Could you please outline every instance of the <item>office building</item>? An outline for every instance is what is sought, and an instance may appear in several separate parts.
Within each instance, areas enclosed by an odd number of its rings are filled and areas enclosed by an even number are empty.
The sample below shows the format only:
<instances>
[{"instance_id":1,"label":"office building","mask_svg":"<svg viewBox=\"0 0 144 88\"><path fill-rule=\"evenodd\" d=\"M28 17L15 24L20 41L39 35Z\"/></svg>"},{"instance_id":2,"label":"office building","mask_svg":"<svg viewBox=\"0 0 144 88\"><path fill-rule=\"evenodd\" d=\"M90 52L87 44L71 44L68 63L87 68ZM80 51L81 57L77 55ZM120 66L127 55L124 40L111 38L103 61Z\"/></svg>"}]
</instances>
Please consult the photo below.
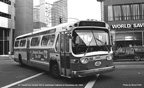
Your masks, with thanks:
<instances>
[{"instance_id":1,"label":"office building","mask_svg":"<svg viewBox=\"0 0 144 88\"><path fill-rule=\"evenodd\" d=\"M115 49L117 49L121 47L136 46L140 46L144 45L144 0L105 0L104 3L104 20L110 25L112 32L113 40L114 46L115 44Z\"/></svg>"},{"instance_id":2,"label":"office building","mask_svg":"<svg viewBox=\"0 0 144 88\"><path fill-rule=\"evenodd\" d=\"M13 51L13 42L14 38L15 22L15 0L0 0L0 55L6 55Z\"/></svg>"},{"instance_id":3,"label":"office building","mask_svg":"<svg viewBox=\"0 0 144 88\"><path fill-rule=\"evenodd\" d=\"M48 27L46 26L51 27L51 12L52 4L48 3L44 0L40 0L40 4L35 6L34 5L33 11L33 15L34 29L40 29L42 27Z\"/></svg>"},{"instance_id":4,"label":"office building","mask_svg":"<svg viewBox=\"0 0 144 88\"><path fill-rule=\"evenodd\" d=\"M16 8L16 9L15 13L16 11L15 15L16 13L15 25L16 23L15 28L15 37L20 35L28 33L33 31L33 0L16 0L16 4L15 2Z\"/></svg>"},{"instance_id":5,"label":"office building","mask_svg":"<svg viewBox=\"0 0 144 88\"><path fill-rule=\"evenodd\" d=\"M68 12L67 8L68 10L67 4L67 0L60 0L55 2L54 1L52 8L52 26L55 26L59 24L64 23L68 21Z\"/></svg>"}]
</instances>

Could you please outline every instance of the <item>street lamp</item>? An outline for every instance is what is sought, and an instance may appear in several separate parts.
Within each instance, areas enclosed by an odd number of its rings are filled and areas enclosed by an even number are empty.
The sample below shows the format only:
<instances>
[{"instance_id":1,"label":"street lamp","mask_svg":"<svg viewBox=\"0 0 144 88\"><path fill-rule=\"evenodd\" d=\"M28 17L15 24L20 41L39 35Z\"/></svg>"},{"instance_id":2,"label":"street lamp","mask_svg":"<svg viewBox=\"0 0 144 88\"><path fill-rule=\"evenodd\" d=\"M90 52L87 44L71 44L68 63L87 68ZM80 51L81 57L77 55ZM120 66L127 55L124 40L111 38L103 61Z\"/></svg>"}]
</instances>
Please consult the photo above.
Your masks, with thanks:
<instances>
[{"instance_id":1,"label":"street lamp","mask_svg":"<svg viewBox=\"0 0 144 88\"><path fill-rule=\"evenodd\" d=\"M96 1L101 3L101 21L103 21L103 2L106 0L98 0Z\"/></svg>"}]
</instances>

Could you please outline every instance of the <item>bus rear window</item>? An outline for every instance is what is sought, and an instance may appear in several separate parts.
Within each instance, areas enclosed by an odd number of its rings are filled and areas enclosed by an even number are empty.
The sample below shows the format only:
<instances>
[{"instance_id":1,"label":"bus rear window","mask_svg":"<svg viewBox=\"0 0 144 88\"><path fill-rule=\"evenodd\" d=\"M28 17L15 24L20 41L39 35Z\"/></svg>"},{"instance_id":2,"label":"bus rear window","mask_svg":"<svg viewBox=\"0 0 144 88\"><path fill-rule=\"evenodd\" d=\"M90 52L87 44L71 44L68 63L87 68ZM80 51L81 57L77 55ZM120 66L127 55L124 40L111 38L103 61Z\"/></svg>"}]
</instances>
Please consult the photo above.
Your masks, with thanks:
<instances>
[{"instance_id":1,"label":"bus rear window","mask_svg":"<svg viewBox=\"0 0 144 88\"><path fill-rule=\"evenodd\" d=\"M19 47L19 41L15 41L15 47Z\"/></svg>"}]
</instances>

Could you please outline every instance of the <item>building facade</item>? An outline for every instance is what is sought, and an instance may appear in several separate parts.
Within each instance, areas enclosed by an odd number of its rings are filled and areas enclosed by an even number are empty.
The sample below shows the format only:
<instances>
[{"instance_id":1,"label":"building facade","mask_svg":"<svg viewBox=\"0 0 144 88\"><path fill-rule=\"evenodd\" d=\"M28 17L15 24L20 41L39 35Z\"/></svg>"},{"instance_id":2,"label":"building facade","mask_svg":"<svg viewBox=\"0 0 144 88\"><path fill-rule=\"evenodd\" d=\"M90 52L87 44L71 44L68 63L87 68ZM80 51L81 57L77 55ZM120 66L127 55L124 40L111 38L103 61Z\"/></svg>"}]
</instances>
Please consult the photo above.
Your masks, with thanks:
<instances>
[{"instance_id":1,"label":"building facade","mask_svg":"<svg viewBox=\"0 0 144 88\"><path fill-rule=\"evenodd\" d=\"M6 55L13 51L13 42L14 38L15 22L15 0L0 0L0 55Z\"/></svg>"},{"instance_id":2,"label":"building facade","mask_svg":"<svg viewBox=\"0 0 144 88\"><path fill-rule=\"evenodd\" d=\"M16 1L15 6L16 4L16 8L15 15L16 13L15 22L15 34L14 35L15 37L20 35L28 33L33 31L33 0L14 0Z\"/></svg>"},{"instance_id":3,"label":"building facade","mask_svg":"<svg viewBox=\"0 0 144 88\"><path fill-rule=\"evenodd\" d=\"M113 41L115 48L115 50L121 47L136 46L140 46L144 45L144 0L105 0L104 3L104 19L110 26L112 31Z\"/></svg>"},{"instance_id":4,"label":"building facade","mask_svg":"<svg viewBox=\"0 0 144 88\"><path fill-rule=\"evenodd\" d=\"M40 0L40 5L34 6L33 11L33 17L34 27L33 25L34 29L40 29L42 27L47 27L45 26L51 27L51 12L52 4L45 2L45 0Z\"/></svg>"},{"instance_id":5,"label":"building facade","mask_svg":"<svg viewBox=\"0 0 144 88\"><path fill-rule=\"evenodd\" d=\"M68 10L67 4L67 0L59 0L55 2L54 1L52 8L52 26L55 26L61 23L64 23L68 21L68 12L67 8Z\"/></svg>"}]
</instances>

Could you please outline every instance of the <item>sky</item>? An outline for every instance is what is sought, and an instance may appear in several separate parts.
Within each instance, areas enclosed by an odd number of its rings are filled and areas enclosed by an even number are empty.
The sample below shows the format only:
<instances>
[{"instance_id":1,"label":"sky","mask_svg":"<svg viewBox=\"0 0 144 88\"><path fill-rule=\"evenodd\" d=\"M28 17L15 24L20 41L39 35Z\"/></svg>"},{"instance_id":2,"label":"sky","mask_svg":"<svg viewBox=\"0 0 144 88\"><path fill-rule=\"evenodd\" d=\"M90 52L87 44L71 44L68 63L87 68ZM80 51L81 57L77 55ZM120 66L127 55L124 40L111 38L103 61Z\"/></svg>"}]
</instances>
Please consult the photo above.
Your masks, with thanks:
<instances>
[{"instance_id":1,"label":"sky","mask_svg":"<svg viewBox=\"0 0 144 88\"><path fill-rule=\"evenodd\" d=\"M101 9L100 4L100 2L97 2L97 0L68 0L68 16L69 20L72 19L70 20L74 20L73 18L81 20L92 19L101 20L101 11L100 7ZM59 1L57 0L45 0L49 3L53 3L55 1ZM39 0L34 0L34 5L38 5L39 4Z\"/></svg>"}]
</instances>

